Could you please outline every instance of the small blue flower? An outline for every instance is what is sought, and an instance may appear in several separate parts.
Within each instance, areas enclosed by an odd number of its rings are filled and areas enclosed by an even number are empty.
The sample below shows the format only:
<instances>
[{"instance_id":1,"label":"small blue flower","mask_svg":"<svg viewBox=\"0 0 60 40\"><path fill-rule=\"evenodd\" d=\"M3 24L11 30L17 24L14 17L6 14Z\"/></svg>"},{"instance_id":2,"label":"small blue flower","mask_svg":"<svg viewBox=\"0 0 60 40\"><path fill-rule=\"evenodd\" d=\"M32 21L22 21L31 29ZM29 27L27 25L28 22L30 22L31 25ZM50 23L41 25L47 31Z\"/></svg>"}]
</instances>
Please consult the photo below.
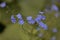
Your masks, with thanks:
<instances>
[{"instance_id":1,"label":"small blue flower","mask_svg":"<svg viewBox=\"0 0 60 40\"><path fill-rule=\"evenodd\" d=\"M44 27L45 26L43 22L41 22L43 21L39 22L39 26Z\"/></svg>"},{"instance_id":2,"label":"small blue flower","mask_svg":"<svg viewBox=\"0 0 60 40\"><path fill-rule=\"evenodd\" d=\"M35 20L38 24L41 20L42 16L41 15L37 15L37 19L36 17Z\"/></svg>"},{"instance_id":3,"label":"small blue flower","mask_svg":"<svg viewBox=\"0 0 60 40\"><path fill-rule=\"evenodd\" d=\"M52 30L54 33L57 32L57 28L53 28Z\"/></svg>"},{"instance_id":4,"label":"small blue flower","mask_svg":"<svg viewBox=\"0 0 60 40\"><path fill-rule=\"evenodd\" d=\"M28 16L27 19L28 23L30 24L34 24L35 22L36 21L32 19L32 16Z\"/></svg>"},{"instance_id":5,"label":"small blue flower","mask_svg":"<svg viewBox=\"0 0 60 40\"><path fill-rule=\"evenodd\" d=\"M2 2L0 5L1 9L2 8L6 7L6 2Z\"/></svg>"},{"instance_id":6,"label":"small blue flower","mask_svg":"<svg viewBox=\"0 0 60 40\"><path fill-rule=\"evenodd\" d=\"M16 23L16 18L15 20L14 15L12 15L11 18L12 23Z\"/></svg>"},{"instance_id":7,"label":"small blue flower","mask_svg":"<svg viewBox=\"0 0 60 40\"><path fill-rule=\"evenodd\" d=\"M42 15L42 20L45 20L46 18L47 17Z\"/></svg>"},{"instance_id":8,"label":"small blue flower","mask_svg":"<svg viewBox=\"0 0 60 40\"><path fill-rule=\"evenodd\" d=\"M22 25L24 24L24 19L23 21L22 19L17 22Z\"/></svg>"},{"instance_id":9,"label":"small blue flower","mask_svg":"<svg viewBox=\"0 0 60 40\"><path fill-rule=\"evenodd\" d=\"M22 15L19 13L16 15L18 19L22 19Z\"/></svg>"},{"instance_id":10,"label":"small blue flower","mask_svg":"<svg viewBox=\"0 0 60 40\"><path fill-rule=\"evenodd\" d=\"M36 22L33 20L28 20L29 25L30 24L34 24Z\"/></svg>"},{"instance_id":11,"label":"small blue flower","mask_svg":"<svg viewBox=\"0 0 60 40\"><path fill-rule=\"evenodd\" d=\"M41 27L45 30L49 29L48 28L48 26L42 22L40 22L39 25Z\"/></svg>"},{"instance_id":12,"label":"small blue flower","mask_svg":"<svg viewBox=\"0 0 60 40\"><path fill-rule=\"evenodd\" d=\"M28 20L32 20L32 16L28 16L27 19Z\"/></svg>"},{"instance_id":13,"label":"small blue flower","mask_svg":"<svg viewBox=\"0 0 60 40\"><path fill-rule=\"evenodd\" d=\"M48 30L48 26L45 24L43 28L44 30Z\"/></svg>"},{"instance_id":14,"label":"small blue flower","mask_svg":"<svg viewBox=\"0 0 60 40\"><path fill-rule=\"evenodd\" d=\"M59 9L58 8L55 4L52 4L51 10L53 10L57 12L58 12Z\"/></svg>"}]
</instances>

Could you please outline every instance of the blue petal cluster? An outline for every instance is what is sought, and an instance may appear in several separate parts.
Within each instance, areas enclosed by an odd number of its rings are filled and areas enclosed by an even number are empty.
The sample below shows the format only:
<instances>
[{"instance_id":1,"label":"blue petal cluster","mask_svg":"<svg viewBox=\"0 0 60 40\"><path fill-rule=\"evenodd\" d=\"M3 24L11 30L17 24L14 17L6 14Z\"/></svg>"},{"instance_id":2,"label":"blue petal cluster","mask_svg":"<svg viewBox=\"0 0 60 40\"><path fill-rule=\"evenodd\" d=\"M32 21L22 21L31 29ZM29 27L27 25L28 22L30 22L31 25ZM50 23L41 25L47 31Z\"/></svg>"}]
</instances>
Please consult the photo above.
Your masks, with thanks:
<instances>
[{"instance_id":1,"label":"blue petal cluster","mask_svg":"<svg viewBox=\"0 0 60 40\"><path fill-rule=\"evenodd\" d=\"M34 24L35 22L36 21L32 19L32 16L28 16L27 19L28 23L30 24Z\"/></svg>"},{"instance_id":2,"label":"blue petal cluster","mask_svg":"<svg viewBox=\"0 0 60 40\"><path fill-rule=\"evenodd\" d=\"M36 16L35 20L38 24L41 20L42 16L41 15L37 15L37 18Z\"/></svg>"},{"instance_id":3,"label":"blue petal cluster","mask_svg":"<svg viewBox=\"0 0 60 40\"><path fill-rule=\"evenodd\" d=\"M55 4L52 4L51 10L53 10L57 12L58 12L59 9L58 8Z\"/></svg>"},{"instance_id":4,"label":"blue petal cluster","mask_svg":"<svg viewBox=\"0 0 60 40\"><path fill-rule=\"evenodd\" d=\"M45 30L49 29L48 28L48 26L41 21L39 24L39 26L43 28Z\"/></svg>"},{"instance_id":5,"label":"blue petal cluster","mask_svg":"<svg viewBox=\"0 0 60 40\"><path fill-rule=\"evenodd\" d=\"M28 20L32 20L32 16L28 16L27 19Z\"/></svg>"},{"instance_id":6,"label":"blue petal cluster","mask_svg":"<svg viewBox=\"0 0 60 40\"><path fill-rule=\"evenodd\" d=\"M14 15L12 15L11 18L12 23L16 23L16 18L15 20Z\"/></svg>"},{"instance_id":7,"label":"blue petal cluster","mask_svg":"<svg viewBox=\"0 0 60 40\"><path fill-rule=\"evenodd\" d=\"M17 22L22 25L24 24L24 19L23 21L22 19Z\"/></svg>"},{"instance_id":8,"label":"blue petal cluster","mask_svg":"<svg viewBox=\"0 0 60 40\"><path fill-rule=\"evenodd\" d=\"M1 9L2 8L6 7L6 2L2 2L0 5Z\"/></svg>"},{"instance_id":9,"label":"blue petal cluster","mask_svg":"<svg viewBox=\"0 0 60 40\"><path fill-rule=\"evenodd\" d=\"M22 15L19 13L15 16L19 19L22 19Z\"/></svg>"}]
</instances>

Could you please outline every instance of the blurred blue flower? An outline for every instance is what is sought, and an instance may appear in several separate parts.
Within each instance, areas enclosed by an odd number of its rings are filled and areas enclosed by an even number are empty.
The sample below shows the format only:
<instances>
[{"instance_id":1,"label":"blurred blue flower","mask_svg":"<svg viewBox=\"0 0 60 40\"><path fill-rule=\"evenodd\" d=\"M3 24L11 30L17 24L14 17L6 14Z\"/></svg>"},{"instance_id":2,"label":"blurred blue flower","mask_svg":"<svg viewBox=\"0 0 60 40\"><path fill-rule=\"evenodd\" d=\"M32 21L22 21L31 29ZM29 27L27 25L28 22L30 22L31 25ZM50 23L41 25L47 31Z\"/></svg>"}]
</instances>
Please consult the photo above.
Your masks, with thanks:
<instances>
[{"instance_id":1,"label":"blurred blue flower","mask_svg":"<svg viewBox=\"0 0 60 40\"><path fill-rule=\"evenodd\" d=\"M16 18L15 20L14 15L12 15L11 18L12 23L16 23Z\"/></svg>"},{"instance_id":2,"label":"blurred blue flower","mask_svg":"<svg viewBox=\"0 0 60 40\"><path fill-rule=\"evenodd\" d=\"M2 2L0 5L1 9L2 8L6 7L6 2Z\"/></svg>"},{"instance_id":3,"label":"blurred blue flower","mask_svg":"<svg viewBox=\"0 0 60 40\"><path fill-rule=\"evenodd\" d=\"M30 24L34 24L36 22L33 20L28 20L29 25Z\"/></svg>"},{"instance_id":4,"label":"blurred blue flower","mask_svg":"<svg viewBox=\"0 0 60 40\"><path fill-rule=\"evenodd\" d=\"M24 20L21 19L17 22L22 25L24 24Z\"/></svg>"},{"instance_id":5,"label":"blurred blue flower","mask_svg":"<svg viewBox=\"0 0 60 40\"><path fill-rule=\"evenodd\" d=\"M35 22L36 21L32 19L32 16L28 16L27 19L28 23L30 24L34 24Z\"/></svg>"},{"instance_id":6,"label":"blurred blue flower","mask_svg":"<svg viewBox=\"0 0 60 40\"><path fill-rule=\"evenodd\" d=\"M39 22L39 26L44 27L45 26L43 22L41 22L43 21Z\"/></svg>"},{"instance_id":7,"label":"blurred blue flower","mask_svg":"<svg viewBox=\"0 0 60 40\"><path fill-rule=\"evenodd\" d=\"M22 15L19 13L16 15L18 19L22 19Z\"/></svg>"},{"instance_id":8,"label":"blurred blue flower","mask_svg":"<svg viewBox=\"0 0 60 40\"><path fill-rule=\"evenodd\" d=\"M55 4L52 4L51 10L53 10L57 12L58 12L59 9L58 8Z\"/></svg>"},{"instance_id":9,"label":"blurred blue flower","mask_svg":"<svg viewBox=\"0 0 60 40\"><path fill-rule=\"evenodd\" d=\"M57 32L57 28L53 28L52 31L52 32L56 33L54 32Z\"/></svg>"},{"instance_id":10,"label":"blurred blue flower","mask_svg":"<svg viewBox=\"0 0 60 40\"><path fill-rule=\"evenodd\" d=\"M28 16L27 19L28 20L32 20L32 16Z\"/></svg>"},{"instance_id":11,"label":"blurred blue flower","mask_svg":"<svg viewBox=\"0 0 60 40\"><path fill-rule=\"evenodd\" d=\"M36 16L35 20L38 24L41 20L42 16L41 15L37 15L37 18Z\"/></svg>"},{"instance_id":12,"label":"blurred blue flower","mask_svg":"<svg viewBox=\"0 0 60 40\"><path fill-rule=\"evenodd\" d=\"M44 20L46 19L46 16L43 16L43 14L41 19Z\"/></svg>"},{"instance_id":13,"label":"blurred blue flower","mask_svg":"<svg viewBox=\"0 0 60 40\"><path fill-rule=\"evenodd\" d=\"M39 22L39 26L43 28L45 30L49 29L48 28L48 26L42 22Z\"/></svg>"},{"instance_id":14,"label":"blurred blue flower","mask_svg":"<svg viewBox=\"0 0 60 40\"><path fill-rule=\"evenodd\" d=\"M48 30L48 27L45 23L43 29L46 30Z\"/></svg>"}]
</instances>

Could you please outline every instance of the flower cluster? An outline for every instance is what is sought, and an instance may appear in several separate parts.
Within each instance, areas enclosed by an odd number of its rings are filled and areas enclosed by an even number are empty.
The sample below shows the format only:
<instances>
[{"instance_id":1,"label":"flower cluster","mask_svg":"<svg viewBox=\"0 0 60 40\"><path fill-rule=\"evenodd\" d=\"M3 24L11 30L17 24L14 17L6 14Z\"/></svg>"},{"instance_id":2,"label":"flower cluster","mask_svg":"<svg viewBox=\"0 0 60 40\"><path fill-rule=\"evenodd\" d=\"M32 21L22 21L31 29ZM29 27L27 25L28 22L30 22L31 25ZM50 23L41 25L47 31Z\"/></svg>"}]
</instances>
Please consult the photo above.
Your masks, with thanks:
<instances>
[{"instance_id":1,"label":"flower cluster","mask_svg":"<svg viewBox=\"0 0 60 40\"><path fill-rule=\"evenodd\" d=\"M19 19L18 22L19 24L23 25L24 23L24 21L21 14L19 13L15 16ZM15 20L14 15L12 15L11 18L12 23L16 23L16 18Z\"/></svg>"},{"instance_id":2,"label":"flower cluster","mask_svg":"<svg viewBox=\"0 0 60 40\"><path fill-rule=\"evenodd\" d=\"M45 13L43 12L39 12L39 16L38 14L36 18L35 19L35 20L38 24L40 28L41 27L45 30L49 29L48 28L47 24L43 23L42 20L46 20L46 16L42 15Z\"/></svg>"},{"instance_id":3,"label":"flower cluster","mask_svg":"<svg viewBox=\"0 0 60 40\"><path fill-rule=\"evenodd\" d=\"M16 18L15 20L14 15L11 15L11 21L12 23L16 23Z\"/></svg>"},{"instance_id":4,"label":"flower cluster","mask_svg":"<svg viewBox=\"0 0 60 40\"><path fill-rule=\"evenodd\" d=\"M34 20L32 17L33 16L27 16L26 19L28 23L29 24L33 24L37 23L39 26L40 27L41 27L45 30L49 29L48 28L46 24L41 21L46 19L46 16L40 14L38 15L37 16ZM15 16L19 19L18 22L19 24L23 25L24 23L24 21L21 14L19 13ZM11 18L12 23L16 23L16 18L15 20L14 15L12 15ZM43 12L41 12L41 13L45 13ZM40 13L40 12L39 12L39 13Z\"/></svg>"},{"instance_id":5,"label":"flower cluster","mask_svg":"<svg viewBox=\"0 0 60 40\"><path fill-rule=\"evenodd\" d=\"M33 20L32 16L28 16L27 19L28 23L30 24L34 24L35 22L35 20Z\"/></svg>"}]
</instances>

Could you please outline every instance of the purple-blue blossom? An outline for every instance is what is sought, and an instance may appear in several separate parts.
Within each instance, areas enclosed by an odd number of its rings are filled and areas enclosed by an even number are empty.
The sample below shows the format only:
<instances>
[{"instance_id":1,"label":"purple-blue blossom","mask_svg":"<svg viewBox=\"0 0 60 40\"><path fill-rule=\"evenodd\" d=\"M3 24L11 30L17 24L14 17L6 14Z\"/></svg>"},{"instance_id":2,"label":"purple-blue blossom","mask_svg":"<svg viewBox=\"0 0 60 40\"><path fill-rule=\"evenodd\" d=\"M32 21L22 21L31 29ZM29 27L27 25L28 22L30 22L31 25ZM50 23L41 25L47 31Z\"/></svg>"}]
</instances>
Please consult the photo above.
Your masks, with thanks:
<instances>
[{"instance_id":1,"label":"purple-blue blossom","mask_svg":"<svg viewBox=\"0 0 60 40\"><path fill-rule=\"evenodd\" d=\"M24 24L24 20L21 19L17 22L22 25Z\"/></svg>"},{"instance_id":2,"label":"purple-blue blossom","mask_svg":"<svg viewBox=\"0 0 60 40\"><path fill-rule=\"evenodd\" d=\"M40 23L39 21L39 26L43 28L45 30L49 29L48 28L48 26L41 21Z\"/></svg>"},{"instance_id":3,"label":"purple-blue blossom","mask_svg":"<svg viewBox=\"0 0 60 40\"><path fill-rule=\"evenodd\" d=\"M37 18L36 16L35 20L38 24L41 20L42 16L41 15L37 15Z\"/></svg>"},{"instance_id":4,"label":"purple-blue blossom","mask_svg":"<svg viewBox=\"0 0 60 40\"><path fill-rule=\"evenodd\" d=\"M46 16L43 16L43 14L41 19L44 20L46 19Z\"/></svg>"},{"instance_id":5,"label":"purple-blue blossom","mask_svg":"<svg viewBox=\"0 0 60 40\"><path fill-rule=\"evenodd\" d=\"M15 20L14 15L11 16L11 21L12 23L16 23L16 18Z\"/></svg>"},{"instance_id":6,"label":"purple-blue blossom","mask_svg":"<svg viewBox=\"0 0 60 40\"><path fill-rule=\"evenodd\" d=\"M34 24L35 22L36 21L32 19L32 16L28 16L27 18L27 22L30 24Z\"/></svg>"},{"instance_id":7,"label":"purple-blue blossom","mask_svg":"<svg viewBox=\"0 0 60 40\"><path fill-rule=\"evenodd\" d=\"M0 7L2 8L6 7L6 2L2 2L1 4L0 2Z\"/></svg>"},{"instance_id":8,"label":"purple-blue blossom","mask_svg":"<svg viewBox=\"0 0 60 40\"><path fill-rule=\"evenodd\" d=\"M32 20L32 16L28 16L27 19L28 20Z\"/></svg>"},{"instance_id":9,"label":"purple-blue blossom","mask_svg":"<svg viewBox=\"0 0 60 40\"><path fill-rule=\"evenodd\" d=\"M33 20L28 20L29 25L30 24L34 24L36 22Z\"/></svg>"},{"instance_id":10,"label":"purple-blue blossom","mask_svg":"<svg viewBox=\"0 0 60 40\"><path fill-rule=\"evenodd\" d=\"M57 11L57 13L59 9L58 8L55 4L52 4L51 10Z\"/></svg>"},{"instance_id":11,"label":"purple-blue blossom","mask_svg":"<svg viewBox=\"0 0 60 40\"><path fill-rule=\"evenodd\" d=\"M45 23L43 29L46 30L48 30L48 27Z\"/></svg>"},{"instance_id":12,"label":"purple-blue blossom","mask_svg":"<svg viewBox=\"0 0 60 40\"><path fill-rule=\"evenodd\" d=\"M19 19L22 19L22 15L19 13L15 16Z\"/></svg>"},{"instance_id":13,"label":"purple-blue blossom","mask_svg":"<svg viewBox=\"0 0 60 40\"><path fill-rule=\"evenodd\" d=\"M41 26L43 28L44 27L44 23L41 21L40 23L39 21L39 26Z\"/></svg>"}]
</instances>

